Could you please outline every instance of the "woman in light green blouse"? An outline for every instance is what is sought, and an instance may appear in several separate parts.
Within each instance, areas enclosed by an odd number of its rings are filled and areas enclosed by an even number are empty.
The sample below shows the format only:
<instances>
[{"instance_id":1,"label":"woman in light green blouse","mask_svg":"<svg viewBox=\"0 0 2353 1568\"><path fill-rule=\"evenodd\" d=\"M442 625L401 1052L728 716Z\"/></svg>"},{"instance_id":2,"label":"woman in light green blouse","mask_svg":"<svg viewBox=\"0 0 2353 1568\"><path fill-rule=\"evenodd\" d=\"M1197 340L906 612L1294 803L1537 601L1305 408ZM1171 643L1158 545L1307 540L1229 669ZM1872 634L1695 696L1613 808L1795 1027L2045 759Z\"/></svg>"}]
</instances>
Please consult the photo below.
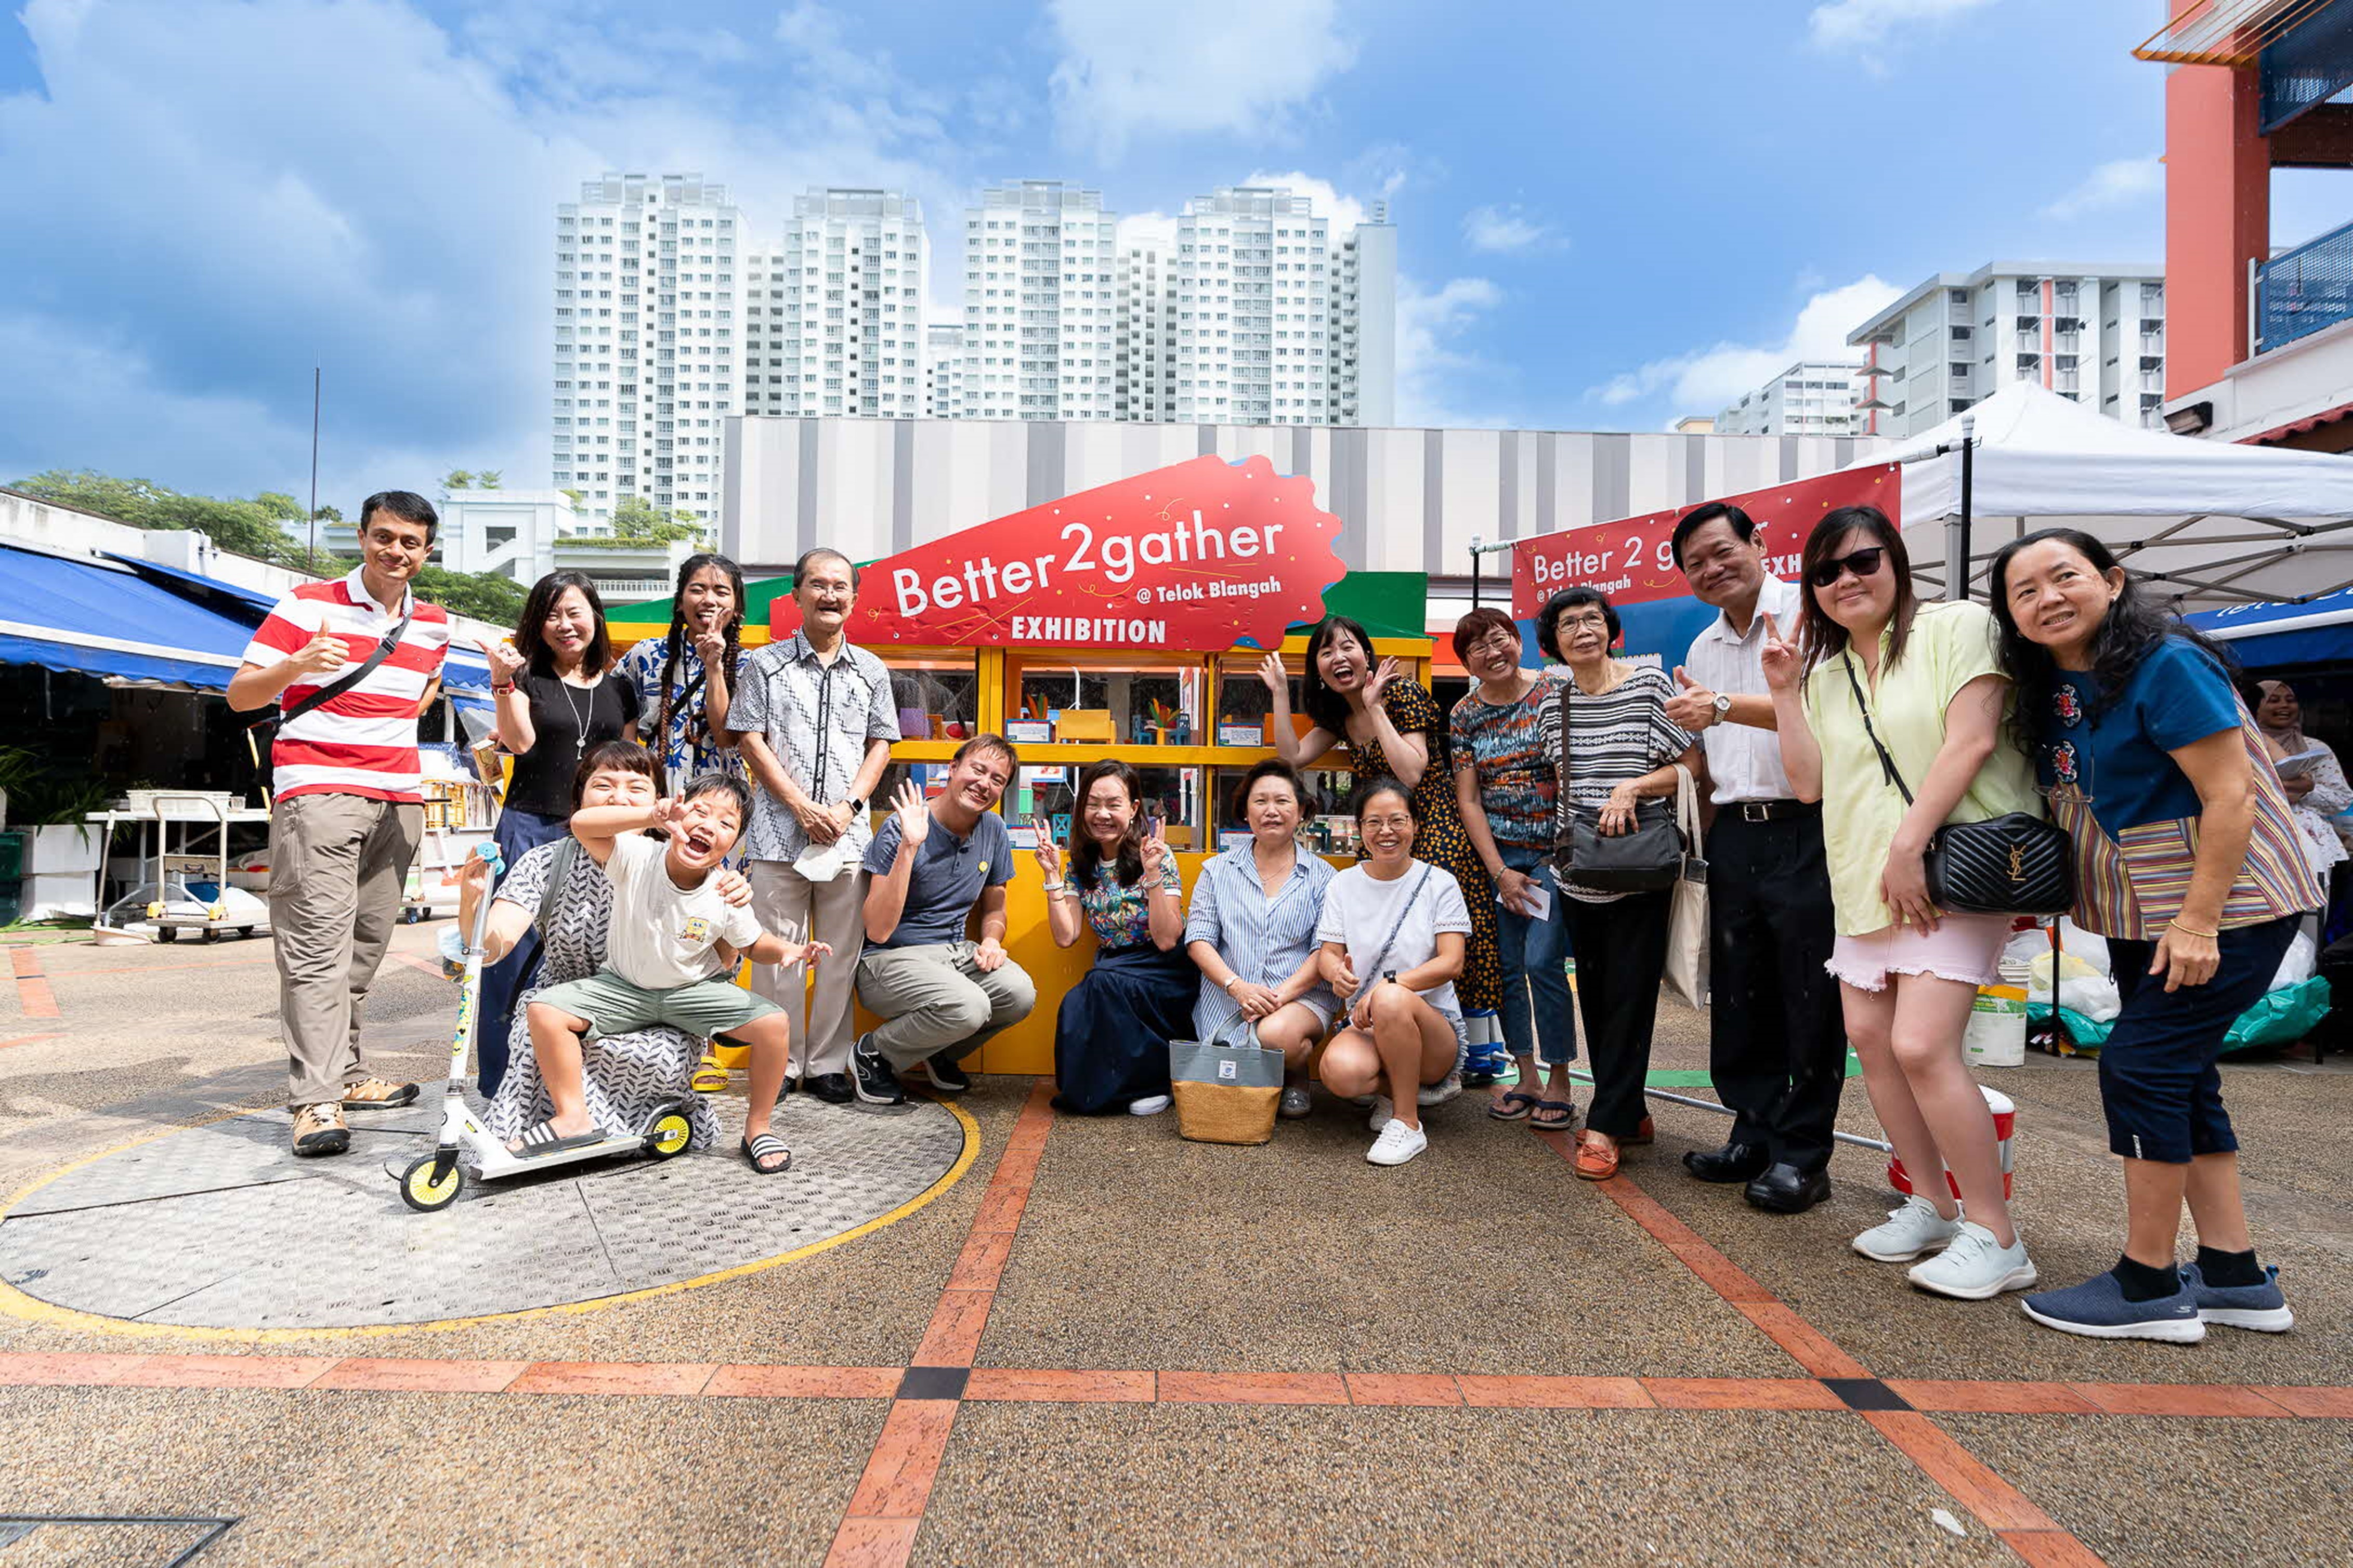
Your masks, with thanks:
<instances>
[{"instance_id":1,"label":"woman in light green blouse","mask_svg":"<svg viewBox=\"0 0 2353 1568\"><path fill-rule=\"evenodd\" d=\"M1783 761L1799 798L1820 801L1838 931L1829 968L1840 982L1845 1023L1875 1111L1913 1183L1914 1196L1852 1244L1863 1256L1894 1263L1939 1254L1910 1269L1912 1282L1942 1294L1979 1300L2034 1284L2037 1274L2009 1216L1991 1115L1963 1060L1962 1037L1978 987L1994 982L2009 917L1941 911L1929 900L1923 857L1931 834L1946 824L2042 809L2026 760L2001 729L2008 694L1989 613L1973 603L1919 603L1900 531L1874 507L1835 509L1810 534L1801 558L1806 594L1801 630L1767 624L1763 668L1773 696Z\"/></svg>"}]
</instances>

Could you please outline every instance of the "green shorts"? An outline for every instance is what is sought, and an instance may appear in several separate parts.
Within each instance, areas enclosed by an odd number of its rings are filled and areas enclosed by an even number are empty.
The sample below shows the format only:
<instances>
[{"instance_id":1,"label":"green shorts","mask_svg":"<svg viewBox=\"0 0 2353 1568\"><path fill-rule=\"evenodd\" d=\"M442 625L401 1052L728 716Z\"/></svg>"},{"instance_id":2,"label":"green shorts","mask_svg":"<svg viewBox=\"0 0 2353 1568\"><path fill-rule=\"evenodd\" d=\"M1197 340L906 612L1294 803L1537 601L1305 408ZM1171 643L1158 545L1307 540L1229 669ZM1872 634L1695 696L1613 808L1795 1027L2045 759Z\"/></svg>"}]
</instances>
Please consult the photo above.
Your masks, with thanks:
<instances>
[{"instance_id":1,"label":"green shorts","mask_svg":"<svg viewBox=\"0 0 2353 1568\"><path fill-rule=\"evenodd\" d=\"M664 990L641 987L607 968L587 978L550 987L531 998L531 1006L547 1005L588 1020L588 1038L632 1034L657 1025L667 1025L699 1039L727 1035L780 1008L729 981L714 978Z\"/></svg>"}]
</instances>

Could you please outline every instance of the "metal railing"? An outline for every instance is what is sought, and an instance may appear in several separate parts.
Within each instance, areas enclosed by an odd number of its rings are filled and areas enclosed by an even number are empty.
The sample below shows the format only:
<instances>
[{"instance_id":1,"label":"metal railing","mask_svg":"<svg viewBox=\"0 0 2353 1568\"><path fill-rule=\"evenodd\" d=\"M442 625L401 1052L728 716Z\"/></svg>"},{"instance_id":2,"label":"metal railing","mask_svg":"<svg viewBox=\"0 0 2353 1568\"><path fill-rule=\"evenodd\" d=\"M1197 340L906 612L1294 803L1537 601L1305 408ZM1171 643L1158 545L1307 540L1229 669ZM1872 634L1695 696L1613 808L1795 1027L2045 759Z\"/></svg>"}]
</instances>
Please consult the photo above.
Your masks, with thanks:
<instances>
[{"instance_id":1,"label":"metal railing","mask_svg":"<svg viewBox=\"0 0 2353 1568\"><path fill-rule=\"evenodd\" d=\"M2267 353L2353 317L2353 222L2254 266L2254 353Z\"/></svg>"}]
</instances>

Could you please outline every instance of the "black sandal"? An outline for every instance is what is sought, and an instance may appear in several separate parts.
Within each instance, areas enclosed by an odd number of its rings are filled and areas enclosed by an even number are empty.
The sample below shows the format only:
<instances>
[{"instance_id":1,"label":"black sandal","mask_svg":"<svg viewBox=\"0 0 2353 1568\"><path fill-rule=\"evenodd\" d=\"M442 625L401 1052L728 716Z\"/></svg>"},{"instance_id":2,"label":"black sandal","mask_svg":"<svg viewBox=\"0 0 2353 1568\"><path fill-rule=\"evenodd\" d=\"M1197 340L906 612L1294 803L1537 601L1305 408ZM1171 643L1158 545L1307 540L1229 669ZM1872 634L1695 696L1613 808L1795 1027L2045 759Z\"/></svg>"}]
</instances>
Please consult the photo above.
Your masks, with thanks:
<instances>
[{"instance_id":1,"label":"black sandal","mask_svg":"<svg viewBox=\"0 0 2353 1568\"><path fill-rule=\"evenodd\" d=\"M740 1151L755 1173L765 1176L780 1173L789 1169L792 1162L792 1153L782 1139L771 1132L765 1132L740 1142ZM779 1154L783 1156L782 1162L773 1165L762 1164L763 1160L773 1158Z\"/></svg>"},{"instance_id":2,"label":"black sandal","mask_svg":"<svg viewBox=\"0 0 2353 1568\"><path fill-rule=\"evenodd\" d=\"M1514 1089L1507 1092L1489 1107L1486 1114L1492 1119L1503 1121L1517 1121L1528 1119L1534 1109L1542 1103L1536 1095L1525 1091ZM1519 1109L1512 1109L1516 1101Z\"/></svg>"},{"instance_id":3,"label":"black sandal","mask_svg":"<svg viewBox=\"0 0 2353 1568\"><path fill-rule=\"evenodd\" d=\"M1573 1101L1567 1100L1538 1099L1534 1108L1537 1113L1551 1111L1560 1111L1559 1119L1555 1121L1537 1121L1532 1119L1531 1125L1540 1131L1566 1131L1573 1129L1576 1121L1576 1109Z\"/></svg>"}]
</instances>

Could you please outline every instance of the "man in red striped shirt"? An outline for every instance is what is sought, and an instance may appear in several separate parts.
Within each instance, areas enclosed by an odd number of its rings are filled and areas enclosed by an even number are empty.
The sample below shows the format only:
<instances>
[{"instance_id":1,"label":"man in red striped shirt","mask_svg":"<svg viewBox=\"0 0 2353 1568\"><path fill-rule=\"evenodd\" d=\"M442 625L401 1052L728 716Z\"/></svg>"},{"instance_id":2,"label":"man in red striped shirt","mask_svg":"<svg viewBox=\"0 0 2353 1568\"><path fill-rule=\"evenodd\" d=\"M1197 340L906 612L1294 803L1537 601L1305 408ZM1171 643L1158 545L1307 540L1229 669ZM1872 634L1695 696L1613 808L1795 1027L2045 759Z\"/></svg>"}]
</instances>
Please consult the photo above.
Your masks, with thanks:
<instances>
[{"instance_id":1,"label":"man in red striped shirt","mask_svg":"<svg viewBox=\"0 0 2353 1568\"><path fill-rule=\"evenodd\" d=\"M417 721L434 699L451 630L446 610L417 600L407 585L426 562L438 526L431 503L411 491L370 495L360 511L361 566L342 581L301 584L277 604L255 635L227 692L231 708L250 710L279 701L282 715L274 742L269 897L290 1072L293 1150L299 1155L335 1155L350 1146L346 1109L396 1109L417 1099L416 1084L396 1085L364 1071L360 1054L361 1005L385 951L423 828Z\"/></svg>"}]
</instances>

